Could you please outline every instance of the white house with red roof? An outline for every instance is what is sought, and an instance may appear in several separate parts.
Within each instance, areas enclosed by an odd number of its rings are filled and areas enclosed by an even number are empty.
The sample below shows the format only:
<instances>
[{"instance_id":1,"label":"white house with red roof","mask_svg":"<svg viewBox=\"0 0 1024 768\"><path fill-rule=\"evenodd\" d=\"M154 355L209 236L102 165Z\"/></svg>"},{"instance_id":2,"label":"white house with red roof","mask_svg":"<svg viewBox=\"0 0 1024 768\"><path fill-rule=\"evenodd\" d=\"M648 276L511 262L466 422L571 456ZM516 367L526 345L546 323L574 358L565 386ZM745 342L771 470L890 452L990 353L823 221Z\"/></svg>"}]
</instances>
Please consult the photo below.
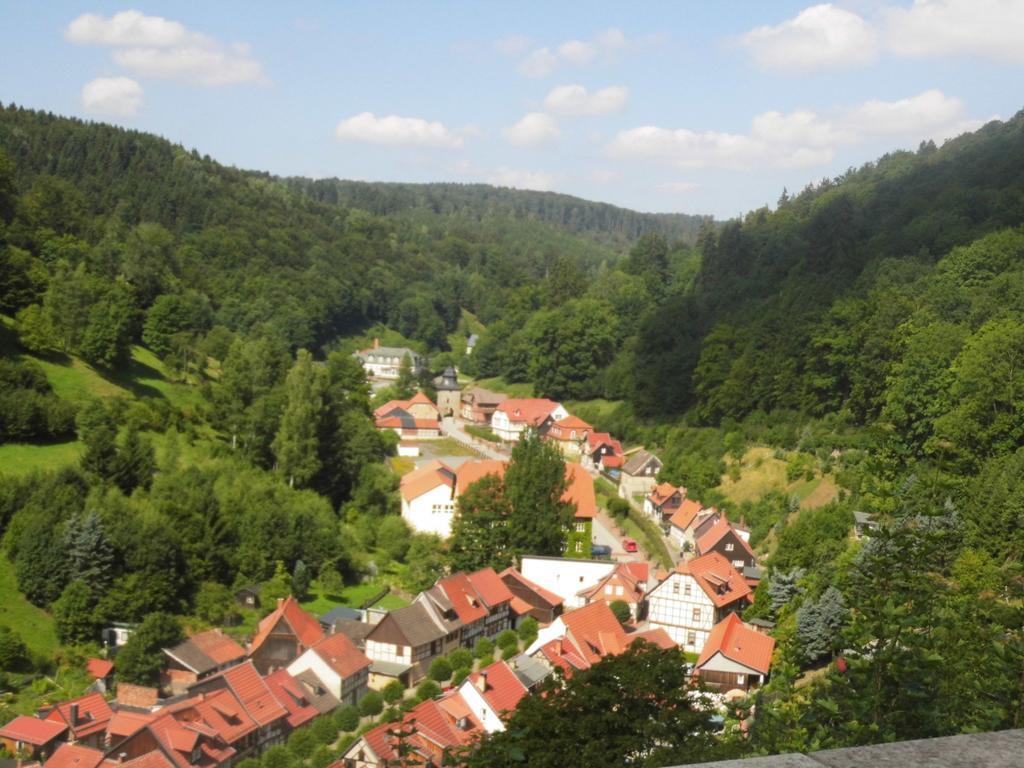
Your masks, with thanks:
<instances>
[{"instance_id":1,"label":"white house with red roof","mask_svg":"<svg viewBox=\"0 0 1024 768\"><path fill-rule=\"evenodd\" d=\"M625 562L615 564L611 571L601 578L594 584L578 591L577 595L582 598L585 604L597 601L611 603L618 600L628 604L632 618L635 622L643 616L646 603L646 595L649 572L649 564L645 562Z\"/></svg>"},{"instance_id":2,"label":"white house with red roof","mask_svg":"<svg viewBox=\"0 0 1024 768\"><path fill-rule=\"evenodd\" d=\"M656 522L660 523L668 521L677 510L686 498L687 491L685 487L672 485L671 483L664 482L656 485L646 497L643 506L644 512Z\"/></svg>"},{"instance_id":3,"label":"white house with red roof","mask_svg":"<svg viewBox=\"0 0 1024 768\"><path fill-rule=\"evenodd\" d=\"M440 415L437 407L423 392L417 392L410 400L392 400L374 410L375 427L379 430L391 429L403 440L435 439L440 437Z\"/></svg>"},{"instance_id":4,"label":"white house with red roof","mask_svg":"<svg viewBox=\"0 0 1024 768\"><path fill-rule=\"evenodd\" d=\"M563 418L550 422L544 434L544 439L551 442L557 446L562 454L566 456L577 456L581 454L583 445L587 437L593 430L592 425L580 418L571 414Z\"/></svg>"},{"instance_id":5,"label":"white house with red roof","mask_svg":"<svg viewBox=\"0 0 1024 768\"><path fill-rule=\"evenodd\" d=\"M764 683L770 671L772 655L775 647L775 640L744 623L737 614L732 613L713 627L694 669L694 674L700 677L705 684L724 693L734 690L745 692Z\"/></svg>"},{"instance_id":6,"label":"white house with red roof","mask_svg":"<svg viewBox=\"0 0 1024 768\"><path fill-rule=\"evenodd\" d=\"M693 551L695 545L694 534L695 529L702 520L702 514L705 510L703 504L695 499L684 499L669 520L669 531L668 535L671 542L681 550Z\"/></svg>"},{"instance_id":7,"label":"white house with red roof","mask_svg":"<svg viewBox=\"0 0 1024 768\"><path fill-rule=\"evenodd\" d=\"M517 442L526 429L541 430L550 422L554 422L569 417L568 411L560 404L545 398L511 398L498 405L491 418L491 430L504 441Z\"/></svg>"},{"instance_id":8,"label":"white house with red roof","mask_svg":"<svg viewBox=\"0 0 1024 768\"><path fill-rule=\"evenodd\" d=\"M371 661L344 633L337 633L326 637L307 650L290 664L287 668L288 673L294 677L308 671L316 675L328 691L343 704L356 705L368 689L368 680Z\"/></svg>"},{"instance_id":9,"label":"white house with red roof","mask_svg":"<svg viewBox=\"0 0 1024 768\"><path fill-rule=\"evenodd\" d=\"M581 607L589 602L586 592L601 583L617 569L617 565L614 561L540 556L523 556L519 571L526 580L561 598L565 611Z\"/></svg>"},{"instance_id":10,"label":"white house with red roof","mask_svg":"<svg viewBox=\"0 0 1024 768\"><path fill-rule=\"evenodd\" d=\"M267 674L277 669L287 667L291 662L324 637L324 632L318 620L301 608L293 596L289 596L285 599L279 599L277 607L274 611L259 622L258 629L249 647L248 654L252 662L261 674Z\"/></svg>"},{"instance_id":11,"label":"white house with red roof","mask_svg":"<svg viewBox=\"0 0 1024 768\"><path fill-rule=\"evenodd\" d=\"M455 485L456 473L454 469L443 463L435 460L402 476L400 483L401 509L402 516L412 529L418 532L435 534L445 538L450 535L452 518L455 510Z\"/></svg>"},{"instance_id":12,"label":"white house with red roof","mask_svg":"<svg viewBox=\"0 0 1024 768\"><path fill-rule=\"evenodd\" d=\"M648 592L648 620L651 627L664 629L675 642L689 652L701 652L714 625L731 613L739 612L753 602L752 590L742 574L719 553L714 552L680 564L659 583Z\"/></svg>"},{"instance_id":13,"label":"white house with red roof","mask_svg":"<svg viewBox=\"0 0 1024 768\"><path fill-rule=\"evenodd\" d=\"M471 675L459 685L457 690L487 734L505 730L504 721L528 693L527 688L504 660L498 661Z\"/></svg>"},{"instance_id":14,"label":"white house with red roof","mask_svg":"<svg viewBox=\"0 0 1024 768\"><path fill-rule=\"evenodd\" d=\"M624 455L620 441L616 440L607 432L596 432L590 431L581 446L581 464L587 469L601 471L622 469L624 463Z\"/></svg>"}]
</instances>

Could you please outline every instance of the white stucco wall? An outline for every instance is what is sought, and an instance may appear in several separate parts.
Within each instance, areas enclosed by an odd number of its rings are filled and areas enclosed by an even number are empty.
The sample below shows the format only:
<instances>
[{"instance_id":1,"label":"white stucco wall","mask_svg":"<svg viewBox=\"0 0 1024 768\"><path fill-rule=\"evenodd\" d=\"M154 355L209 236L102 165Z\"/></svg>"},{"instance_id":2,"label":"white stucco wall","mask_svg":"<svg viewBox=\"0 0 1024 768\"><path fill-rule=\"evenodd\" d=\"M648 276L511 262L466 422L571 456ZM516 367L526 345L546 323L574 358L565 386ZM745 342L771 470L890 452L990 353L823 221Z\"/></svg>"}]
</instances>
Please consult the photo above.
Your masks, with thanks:
<instances>
[{"instance_id":1,"label":"white stucco wall","mask_svg":"<svg viewBox=\"0 0 1024 768\"><path fill-rule=\"evenodd\" d=\"M342 699L342 679L317 653L310 649L305 652L292 662L287 668L288 674L295 676L307 670L312 671L324 684L327 689L338 699Z\"/></svg>"},{"instance_id":2,"label":"white stucco wall","mask_svg":"<svg viewBox=\"0 0 1024 768\"><path fill-rule=\"evenodd\" d=\"M425 533L434 533L446 539L450 534L452 520L454 513L454 501L451 495L453 491L446 485L442 484L411 500L402 499L402 516L414 531Z\"/></svg>"},{"instance_id":3,"label":"white stucco wall","mask_svg":"<svg viewBox=\"0 0 1024 768\"><path fill-rule=\"evenodd\" d=\"M545 558L524 556L522 560L521 573L528 579L563 598L565 611L583 606L586 602L576 594L581 590L592 586L614 569L617 563L611 561L595 561L565 558Z\"/></svg>"}]
</instances>

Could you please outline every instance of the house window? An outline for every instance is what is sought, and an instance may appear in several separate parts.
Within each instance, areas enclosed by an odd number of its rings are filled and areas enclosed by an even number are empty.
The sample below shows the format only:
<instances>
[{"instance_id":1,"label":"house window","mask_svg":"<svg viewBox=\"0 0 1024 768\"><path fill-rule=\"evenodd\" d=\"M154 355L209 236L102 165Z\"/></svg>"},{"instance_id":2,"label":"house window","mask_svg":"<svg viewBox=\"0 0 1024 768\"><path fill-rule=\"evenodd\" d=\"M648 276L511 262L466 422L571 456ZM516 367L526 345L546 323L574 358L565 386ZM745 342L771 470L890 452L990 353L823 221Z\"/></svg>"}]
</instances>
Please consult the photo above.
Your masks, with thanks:
<instances>
[{"instance_id":1,"label":"house window","mask_svg":"<svg viewBox=\"0 0 1024 768\"><path fill-rule=\"evenodd\" d=\"M620 597L623 593L623 588L621 585L617 585L615 589L615 594Z\"/></svg>"},{"instance_id":2,"label":"house window","mask_svg":"<svg viewBox=\"0 0 1024 768\"><path fill-rule=\"evenodd\" d=\"M743 568L745 565L744 561L740 560L736 560L732 561L733 566L739 569Z\"/></svg>"},{"instance_id":3,"label":"house window","mask_svg":"<svg viewBox=\"0 0 1024 768\"><path fill-rule=\"evenodd\" d=\"M684 595L689 596L691 595L692 591L692 585L688 580L685 584L684 589Z\"/></svg>"},{"instance_id":4,"label":"house window","mask_svg":"<svg viewBox=\"0 0 1024 768\"><path fill-rule=\"evenodd\" d=\"M686 644L692 646L696 644L696 633L693 631L688 631L687 634Z\"/></svg>"},{"instance_id":5,"label":"house window","mask_svg":"<svg viewBox=\"0 0 1024 768\"><path fill-rule=\"evenodd\" d=\"M606 595L610 595L613 593L613 589L612 585L608 584L610 585L605 585L605 593Z\"/></svg>"},{"instance_id":6,"label":"house window","mask_svg":"<svg viewBox=\"0 0 1024 768\"><path fill-rule=\"evenodd\" d=\"M575 528L576 532L580 533L584 533L585 531L585 523L583 522L578 522L575 524Z\"/></svg>"},{"instance_id":7,"label":"house window","mask_svg":"<svg viewBox=\"0 0 1024 768\"><path fill-rule=\"evenodd\" d=\"M679 594L679 585L678 581L673 581L672 590L673 594ZM689 587L688 583L686 587Z\"/></svg>"},{"instance_id":8,"label":"house window","mask_svg":"<svg viewBox=\"0 0 1024 768\"><path fill-rule=\"evenodd\" d=\"M697 607L692 609L692 619L695 623L699 623L701 620L701 608Z\"/></svg>"},{"instance_id":9,"label":"house window","mask_svg":"<svg viewBox=\"0 0 1024 768\"><path fill-rule=\"evenodd\" d=\"M734 550L734 543L730 542L725 544L725 551L730 552Z\"/></svg>"},{"instance_id":10,"label":"house window","mask_svg":"<svg viewBox=\"0 0 1024 768\"><path fill-rule=\"evenodd\" d=\"M575 544L575 552L580 553L582 552L582 542L578 541Z\"/></svg>"}]
</instances>

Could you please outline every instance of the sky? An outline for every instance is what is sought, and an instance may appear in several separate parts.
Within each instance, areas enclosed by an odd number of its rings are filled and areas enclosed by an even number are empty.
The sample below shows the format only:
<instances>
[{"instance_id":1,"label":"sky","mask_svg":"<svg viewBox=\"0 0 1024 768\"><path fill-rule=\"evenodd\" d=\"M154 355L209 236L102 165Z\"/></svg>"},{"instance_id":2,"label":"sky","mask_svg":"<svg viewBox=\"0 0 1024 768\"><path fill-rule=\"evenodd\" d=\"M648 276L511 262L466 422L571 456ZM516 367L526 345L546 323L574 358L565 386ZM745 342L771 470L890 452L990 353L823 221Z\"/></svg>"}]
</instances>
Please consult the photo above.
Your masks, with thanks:
<instances>
[{"instance_id":1,"label":"sky","mask_svg":"<svg viewBox=\"0 0 1024 768\"><path fill-rule=\"evenodd\" d=\"M476 182L562 192L645 211L697 213L729 218L777 201L784 187L792 191L926 139L942 140L1013 115L1024 106L1024 0L857 0L815 5L804 2L604 2L391 1L279 2L0 2L0 101L155 133L226 164L283 175L411 182Z\"/></svg>"}]
</instances>

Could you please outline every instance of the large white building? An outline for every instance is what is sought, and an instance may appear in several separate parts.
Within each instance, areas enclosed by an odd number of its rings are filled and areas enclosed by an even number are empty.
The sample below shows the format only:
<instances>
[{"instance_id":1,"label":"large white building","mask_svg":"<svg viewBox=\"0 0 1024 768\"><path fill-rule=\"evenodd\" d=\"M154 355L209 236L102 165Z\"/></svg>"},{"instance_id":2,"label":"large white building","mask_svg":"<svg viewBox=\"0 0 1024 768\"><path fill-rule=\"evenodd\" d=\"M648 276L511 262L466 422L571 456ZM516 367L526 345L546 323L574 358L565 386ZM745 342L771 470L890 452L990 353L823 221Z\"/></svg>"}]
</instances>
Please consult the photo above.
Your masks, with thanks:
<instances>
[{"instance_id":1,"label":"large white building","mask_svg":"<svg viewBox=\"0 0 1024 768\"><path fill-rule=\"evenodd\" d=\"M506 400L497 407L491 418L491 429L502 440L516 442L527 429L539 430L549 421L557 421L569 417L568 411L560 404L550 400L541 398L515 398Z\"/></svg>"},{"instance_id":2,"label":"large white building","mask_svg":"<svg viewBox=\"0 0 1024 768\"><path fill-rule=\"evenodd\" d=\"M526 579L562 598L565 611L581 607L588 602L580 592L592 587L615 570L617 563L609 560L595 560L538 556L523 556L520 572Z\"/></svg>"},{"instance_id":3,"label":"large white building","mask_svg":"<svg viewBox=\"0 0 1024 768\"><path fill-rule=\"evenodd\" d=\"M359 651L348 637L339 633L327 637L308 649L287 667L288 673L294 677L306 671L310 671L317 676L327 689L332 694L343 704L355 705L366 692L371 661L363 652Z\"/></svg>"},{"instance_id":4,"label":"large white building","mask_svg":"<svg viewBox=\"0 0 1024 768\"><path fill-rule=\"evenodd\" d=\"M752 590L742 575L719 553L714 552L677 565L676 570L648 592L648 618L651 628L663 628L675 642L689 652L700 653L714 625L730 614L741 611L752 602Z\"/></svg>"},{"instance_id":5,"label":"large white building","mask_svg":"<svg viewBox=\"0 0 1024 768\"><path fill-rule=\"evenodd\" d=\"M412 373L417 376L426 369L426 362L425 358L409 348L401 347L386 347L380 346L379 339L374 339L374 345L369 348L357 351L354 355L361 363L368 377L373 378L392 380L398 380L403 358L408 357Z\"/></svg>"}]
</instances>

